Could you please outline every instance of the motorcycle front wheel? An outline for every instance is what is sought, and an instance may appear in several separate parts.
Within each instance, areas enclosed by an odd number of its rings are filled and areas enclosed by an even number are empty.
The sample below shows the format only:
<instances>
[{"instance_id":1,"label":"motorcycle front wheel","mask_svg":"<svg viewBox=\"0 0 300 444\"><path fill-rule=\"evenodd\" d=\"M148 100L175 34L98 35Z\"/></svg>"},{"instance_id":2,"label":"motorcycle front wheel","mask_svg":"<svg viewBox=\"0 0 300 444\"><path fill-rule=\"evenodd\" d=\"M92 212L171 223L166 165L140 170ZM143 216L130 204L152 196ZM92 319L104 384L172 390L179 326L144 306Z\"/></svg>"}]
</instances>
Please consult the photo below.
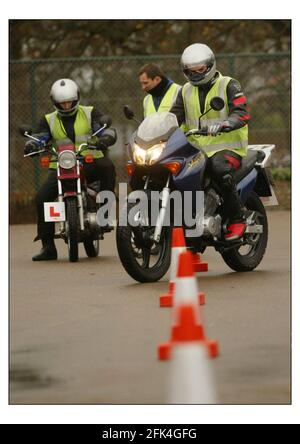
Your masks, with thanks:
<instances>
[{"instance_id":1,"label":"motorcycle front wheel","mask_svg":"<svg viewBox=\"0 0 300 444\"><path fill-rule=\"evenodd\" d=\"M248 237L248 244L223 252L222 256L226 264L232 269L239 272L251 271L259 265L263 258L267 246L268 238L268 223L265 209L258 195L254 192L252 192L246 202L245 206L247 210L256 212L256 218L255 223L263 226L263 232L259 234L246 234L246 240Z\"/></svg>"},{"instance_id":2,"label":"motorcycle front wheel","mask_svg":"<svg viewBox=\"0 0 300 444\"><path fill-rule=\"evenodd\" d=\"M68 198L66 201L66 216L67 232L68 248L69 262L78 262L78 221L77 198Z\"/></svg>"},{"instance_id":3,"label":"motorcycle front wheel","mask_svg":"<svg viewBox=\"0 0 300 444\"><path fill-rule=\"evenodd\" d=\"M155 282L161 279L167 272L170 266L171 254L171 231L169 227L163 227L161 238L158 244L153 243L151 240L155 227L145 227L140 226L136 227L117 225L116 235L117 249L122 265L130 276L137 281L142 283L151 282ZM127 211L127 215L135 206L129 203L122 211ZM126 215L122 214L123 220Z\"/></svg>"}]
</instances>

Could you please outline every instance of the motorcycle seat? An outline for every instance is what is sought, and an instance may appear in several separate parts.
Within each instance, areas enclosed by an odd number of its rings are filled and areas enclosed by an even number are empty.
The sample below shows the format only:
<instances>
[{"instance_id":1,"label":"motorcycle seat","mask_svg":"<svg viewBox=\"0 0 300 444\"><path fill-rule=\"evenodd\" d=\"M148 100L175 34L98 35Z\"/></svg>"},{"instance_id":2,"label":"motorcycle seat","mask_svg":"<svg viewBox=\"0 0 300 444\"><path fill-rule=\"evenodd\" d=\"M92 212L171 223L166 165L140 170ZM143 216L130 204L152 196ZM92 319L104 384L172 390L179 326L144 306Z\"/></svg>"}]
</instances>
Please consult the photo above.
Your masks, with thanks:
<instances>
[{"instance_id":1,"label":"motorcycle seat","mask_svg":"<svg viewBox=\"0 0 300 444\"><path fill-rule=\"evenodd\" d=\"M247 156L242 159L241 165L240 167L234 174L235 181L238 183L240 181L253 169L255 165L258 160L260 161L262 160L262 156L265 156L265 153L253 150L248 150Z\"/></svg>"}]
</instances>

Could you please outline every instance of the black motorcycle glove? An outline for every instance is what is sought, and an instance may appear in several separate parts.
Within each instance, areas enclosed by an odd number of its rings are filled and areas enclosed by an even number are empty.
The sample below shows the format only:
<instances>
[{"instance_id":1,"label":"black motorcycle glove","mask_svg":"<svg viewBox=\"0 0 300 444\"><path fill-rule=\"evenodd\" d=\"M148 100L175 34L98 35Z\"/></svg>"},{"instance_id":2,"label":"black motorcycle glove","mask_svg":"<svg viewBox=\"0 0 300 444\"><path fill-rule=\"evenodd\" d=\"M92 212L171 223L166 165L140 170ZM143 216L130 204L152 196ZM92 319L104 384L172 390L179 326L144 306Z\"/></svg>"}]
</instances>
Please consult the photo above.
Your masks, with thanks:
<instances>
[{"instance_id":1,"label":"black motorcycle glove","mask_svg":"<svg viewBox=\"0 0 300 444\"><path fill-rule=\"evenodd\" d=\"M115 129L111 128L104 130L103 134L100 136L95 136L92 138L88 139L88 144L96 147L96 149L102 150L107 148L115 143L117 139L117 134Z\"/></svg>"},{"instance_id":2,"label":"black motorcycle glove","mask_svg":"<svg viewBox=\"0 0 300 444\"><path fill-rule=\"evenodd\" d=\"M99 137L95 136L88 139L87 142L90 149L102 150L107 148L109 146L106 141L105 136Z\"/></svg>"},{"instance_id":3,"label":"black motorcycle glove","mask_svg":"<svg viewBox=\"0 0 300 444\"><path fill-rule=\"evenodd\" d=\"M24 152L24 154L26 155L36 152L34 151L39 151L40 145L40 143L38 141L30 140L25 143Z\"/></svg>"},{"instance_id":4,"label":"black motorcycle glove","mask_svg":"<svg viewBox=\"0 0 300 444\"><path fill-rule=\"evenodd\" d=\"M117 141L117 133L115 129L113 128L109 128L104 130L103 134L99 137L99 141L100 141L106 145L106 149L107 148L112 145Z\"/></svg>"},{"instance_id":5,"label":"black motorcycle glove","mask_svg":"<svg viewBox=\"0 0 300 444\"><path fill-rule=\"evenodd\" d=\"M97 138L97 140L96 145L98 150L104 150L106 149L110 146L109 139L107 136L101 136Z\"/></svg>"}]
</instances>

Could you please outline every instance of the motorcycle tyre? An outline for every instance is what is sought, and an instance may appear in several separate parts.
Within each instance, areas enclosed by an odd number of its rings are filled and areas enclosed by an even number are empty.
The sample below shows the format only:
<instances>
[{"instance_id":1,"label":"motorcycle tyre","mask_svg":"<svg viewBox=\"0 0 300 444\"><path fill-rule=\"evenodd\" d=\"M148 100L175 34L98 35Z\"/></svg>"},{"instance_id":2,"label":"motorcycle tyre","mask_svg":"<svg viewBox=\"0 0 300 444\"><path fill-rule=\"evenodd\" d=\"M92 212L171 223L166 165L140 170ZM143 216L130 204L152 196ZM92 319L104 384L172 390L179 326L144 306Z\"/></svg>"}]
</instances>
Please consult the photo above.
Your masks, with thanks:
<instances>
[{"instance_id":1,"label":"motorcycle tyre","mask_svg":"<svg viewBox=\"0 0 300 444\"><path fill-rule=\"evenodd\" d=\"M119 257L123 266L128 274L135 280L142 283L156 282L162 278L167 272L170 266L171 256L171 230L164 226L166 239L165 253L163 259L150 270L145 269L140 266L135 259L134 252L132 248L131 238L132 236L132 228L129 226L119 226L118 224L116 232L116 240ZM133 205L128 204L128 213Z\"/></svg>"},{"instance_id":2,"label":"motorcycle tyre","mask_svg":"<svg viewBox=\"0 0 300 444\"><path fill-rule=\"evenodd\" d=\"M233 270L239 272L245 272L254 270L258 266L262 260L267 246L268 238L268 222L266 213L265 208L262 203L258 195L253 191L248 198L246 202L245 207L249 210L257 211L262 217L263 232L260 237L258 246L256 250L252 256L239 254L239 248L233 249L226 252L222 253L222 257L226 264Z\"/></svg>"},{"instance_id":3,"label":"motorcycle tyre","mask_svg":"<svg viewBox=\"0 0 300 444\"><path fill-rule=\"evenodd\" d=\"M70 198L66 200L66 210L68 226L68 246L69 262L78 262L78 219L77 202L77 198Z\"/></svg>"}]
</instances>

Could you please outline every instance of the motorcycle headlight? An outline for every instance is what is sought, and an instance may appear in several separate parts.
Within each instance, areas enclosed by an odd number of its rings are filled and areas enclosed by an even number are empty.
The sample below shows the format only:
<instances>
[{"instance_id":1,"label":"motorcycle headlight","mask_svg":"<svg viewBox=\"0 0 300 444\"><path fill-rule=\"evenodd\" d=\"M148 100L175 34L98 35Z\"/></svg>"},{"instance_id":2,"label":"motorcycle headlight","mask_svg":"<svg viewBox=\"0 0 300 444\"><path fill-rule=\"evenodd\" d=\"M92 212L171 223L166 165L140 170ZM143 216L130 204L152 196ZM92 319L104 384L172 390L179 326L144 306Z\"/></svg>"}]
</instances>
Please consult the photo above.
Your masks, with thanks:
<instances>
[{"instance_id":1,"label":"motorcycle headlight","mask_svg":"<svg viewBox=\"0 0 300 444\"><path fill-rule=\"evenodd\" d=\"M166 144L167 143L164 142L157 144L147 150L142 149L140 146L135 143L133 146L133 156L135 163L139 164L140 165L147 165L151 166L152 165L157 161L166 145Z\"/></svg>"},{"instance_id":2,"label":"motorcycle headlight","mask_svg":"<svg viewBox=\"0 0 300 444\"><path fill-rule=\"evenodd\" d=\"M133 145L133 158L135 163L139 165L145 165L146 163L146 155L147 151L141 148L135 142Z\"/></svg>"},{"instance_id":3,"label":"motorcycle headlight","mask_svg":"<svg viewBox=\"0 0 300 444\"><path fill-rule=\"evenodd\" d=\"M60 167L64 169L69 169L73 168L76 164L76 154L75 152L66 150L66 151L61 152L58 157L58 162Z\"/></svg>"}]
</instances>

